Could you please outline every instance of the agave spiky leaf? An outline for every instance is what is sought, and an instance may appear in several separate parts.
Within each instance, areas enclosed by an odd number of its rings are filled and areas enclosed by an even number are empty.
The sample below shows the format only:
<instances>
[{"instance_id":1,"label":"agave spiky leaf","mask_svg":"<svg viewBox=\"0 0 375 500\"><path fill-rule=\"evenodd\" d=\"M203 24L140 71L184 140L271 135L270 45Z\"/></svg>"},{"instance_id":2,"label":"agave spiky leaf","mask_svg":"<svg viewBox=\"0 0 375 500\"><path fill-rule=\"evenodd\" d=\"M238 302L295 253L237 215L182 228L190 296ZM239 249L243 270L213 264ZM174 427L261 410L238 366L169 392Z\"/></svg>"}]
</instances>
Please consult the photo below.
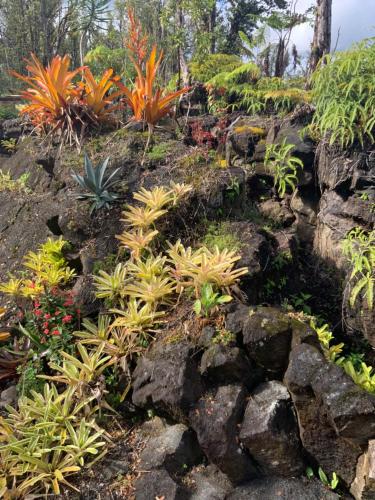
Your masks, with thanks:
<instances>
[{"instance_id":1,"label":"agave spiky leaf","mask_svg":"<svg viewBox=\"0 0 375 500\"><path fill-rule=\"evenodd\" d=\"M84 162L85 173L83 176L72 172L72 178L84 189L89 192L78 195L78 199L89 199L93 201L90 211L90 213L104 207L109 208L110 203L114 202L119 196L115 193L107 191L119 181L114 179L120 169L119 168L115 169L108 177L105 177L106 170L108 166L109 158L107 158L100 164L95 167L94 166L88 156L85 153Z\"/></svg>"}]
</instances>

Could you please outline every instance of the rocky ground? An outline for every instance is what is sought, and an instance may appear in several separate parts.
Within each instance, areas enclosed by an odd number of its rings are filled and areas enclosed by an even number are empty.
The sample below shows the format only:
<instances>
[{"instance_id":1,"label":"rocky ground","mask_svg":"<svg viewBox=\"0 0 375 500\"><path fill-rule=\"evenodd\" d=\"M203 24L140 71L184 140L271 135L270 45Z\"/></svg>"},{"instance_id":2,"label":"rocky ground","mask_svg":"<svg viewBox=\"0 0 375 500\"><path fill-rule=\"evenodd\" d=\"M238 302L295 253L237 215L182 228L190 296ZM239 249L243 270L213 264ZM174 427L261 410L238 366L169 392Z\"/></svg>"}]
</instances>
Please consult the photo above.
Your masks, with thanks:
<instances>
[{"instance_id":1,"label":"rocky ground","mask_svg":"<svg viewBox=\"0 0 375 500\"><path fill-rule=\"evenodd\" d=\"M70 174L82 170L82 155L67 147L60 151L27 136L12 156L2 152L0 169L17 177L28 172L28 192L0 192L0 278L17 269L24 254L55 234L71 242L70 262L80 274L75 286L86 315L95 314L100 306L94 299L91 276L96 264L118 251L115 235L121 233L121 204L131 201L134 190L183 181L193 185L193 194L164 220L162 231L166 239L194 244L203 240L210 224L219 222L237 243L241 259L237 265L250 267L235 295L237 300L224 308L213 321L197 320L182 303L148 351L141 356L133 369L131 396L105 424L113 442L107 456L75 480L83 498L135 498L139 500L218 500L331 499L340 498L375 499L375 397L359 388L341 368L325 360L317 335L300 315L285 307L285 300L308 292L311 313L323 316L349 342L367 341L366 360L374 364L375 318L365 302L352 308L345 292L349 269L341 250L341 241L352 227L373 228L375 220L375 156L373 151L340 152L323 141L318 144L301 133L312 112L307 107L284 119L230 115L224 123L212 115L189 118L185 136L171 124L156 133L155 143L140 166L147 135L133 127L103 134L88 141L85 149L94 162L111 156L110 169L121 168L120 203L89 217L87 203L77 200L77 187ZM294 194L281 200L274 194L273 181L263 164L266 142L281 142L284 138L295 145L293 154L305 162ZM333 492L317 478L306 478L306 468L321 467L330 478L334 472L340 477L340 487ZM209 133L226 165L194 140L196 126ZM22 132L16 122L4 122L0 136L19 138ZM1 399L12 397L8 388ZM75 497L70 491L64 497Z\"/></svg>"}]
</instances>

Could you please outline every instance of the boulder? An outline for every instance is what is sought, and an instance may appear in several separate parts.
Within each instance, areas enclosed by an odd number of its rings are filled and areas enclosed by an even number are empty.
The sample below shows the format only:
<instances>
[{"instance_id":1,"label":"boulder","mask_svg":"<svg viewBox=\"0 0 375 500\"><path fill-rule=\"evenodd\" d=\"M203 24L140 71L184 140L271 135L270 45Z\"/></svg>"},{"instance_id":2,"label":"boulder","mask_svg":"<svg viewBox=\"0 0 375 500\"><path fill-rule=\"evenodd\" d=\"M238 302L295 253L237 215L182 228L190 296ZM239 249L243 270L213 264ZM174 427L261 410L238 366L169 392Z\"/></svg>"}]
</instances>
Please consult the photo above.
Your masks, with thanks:
<instances>
[{"instance_id":1,"label":"boulder","mask_svg":"<svg viewBox=\"0 0 375 500\"><path fill-rule=\"evenodd\" d=\"M154 469L163 468L172 475L178 475L200 462L203 457L195 435L193 431L182 424L168 425L165 424L156 435L150 437L140 455L140 469L147 471Z\"/></svg>"},{"instance_id":2,"label":"boulder","mask_svg":"<svg viewBox=\"0 0 375 500\"><path fill-rule=\"evenodd\" d=\"M339 500L340 496L326 488L317 480L297 479L289 479L270 477L272 478L258 479L245 486L237 487L225 500L315 500Z\"/></svg>"},{"instance_id":3,"label":"boulder","mask_svg":"<svg viewBox=\"0 0 375 500\"><path fill-rule=\"evenodd\" d=\"M297 414L302 444L308 453L313 456L326 472L330 473L335 472L349 485L354 479L356 463L361 452L361 448L367 441L375 435L375 397L360 389L345 373L342 369L326 360L321 352L311 345L301 344L293 348L290 357L290 362L284 378L285 383L292 397Z\"/></svg>"},{"instance_id":4,"label":"boulder","mask_svg":"<svg viewBox=\"0 0 375 500\"><path fill-rule=\"evenodd\" d=\"M257 471L251 459L238 444L238 426L242 418L245 404L246 390L241 384L220 386L216 391L203 395L189 415L191 425L197 434L199 444L210 462L214 463L234 483L239 483L257 476Z\"/></svg>"},{"instance_id":5,"label":"boulder","mask_svg":"<svg viewBox=\"0 0 375 500\"><path fill-rule=\"evenodd\" d=\"M317 152L317 172L320 185L322 190L341 190L343 189L352 191L361 190L373 186L373 181L375 174L375 159L373 153L367 153L363 151L351 153L339 152L334 146L330 146L326 141L322 141L319 145Z\"/></svg>"},{"instance_id":6,"label":"boulder","mask_svg":"<svg viewBox=\"0 0 375 500\"><path fill-rule=\"evenodd\" d=\"M173 480L166 470L160 469L144 473L135 481L135 500L153 500L157 498L168 500L187 500L190 496L188 490Z\"/></svg>"},{"instance_id":7,"label":"boulder","mask_svg":"<svg viewBox=\"0 0 375 500\"><path fill-rule=\"evenodd\" d=\"M276 247L275 250L276 254L286 254L291 256L293 261L297 263L298 253L298 241L294 227L291 228L283 229L273 231L272 236L275 242Z\"/></svg>"},{"instance_id":8,"label":"boulder","mask_svg":"<svg viewBox=\"0 0 375 500\"><path fill-rule=\"evenodd\" d=\"M208 465L208 466L192 473L191 477L194 487L191 497L191 500L224 500L229 492L234 488L226 476L214 465Z\"/></svg>"},{"instance_id":9,"label":"boulder","mask_svg":"<svg viewBox=\"0 0 375 500\"><path fill-rule=\"evenodd\" d=\"M244 267L248 267L248 274L241 277L241 287L247 295L249 301L254 302L258 300L259 291L263 280L263 270L269 258L271 250L271 246L264 234L261 234L257 225L253 223L244 221L235 221L231 222L227 222L225 227L228 232L238 238L240 245L237 253L242 257L236 264L236 268Z\"/></svg>"},{"instance_id":10,"label":"boulder","mask_svg":"<svg viewBox=\"0 0 375 500\"><path fill-rule=\"evenodd\" d=\"M196 359L193 355L194 351L193 345L187 342L167 344L160 342L155 344L151 351L140 358L133 373L133 404L142 407L152 406L172 416L176 419L183 419L183 415L188 412L201 395L202 387Z\"/></svg>"},{"instance_id":11,"label":"boulder","mask_svg":"<svg viewBox=\"0 0 375 500\"><path fill-rule=\"evenodd\" d=\"M263 472L267 475L272 475L288 477L293 477L302 474L304 470L297 424L292 402L287 389L281 382L271 381L262 384L252 393L246 408L244 418L241 426L240 439L251 455L262 468Z\"/></svg>"},{"instance_id":12,"label":"boulder","mask_svg":"<svg viewBox=\"0 0 375 500\"><path fill-rule=\"evenodd\" d=\"M213 340L216 334L216 330L214 327L210 326L205 326L202 330L200 335L198 339L197 340L197 345L200 347L204 348L208 348L213 345Z\"/></svg>"},{"instance_id":13,"label":"boulder","mask_svg":"<svg viewBox=\"0 0 375 500\"><path fill-rule=\"evenodd\" d=\"M256 371L246 356L243 350L237 347L228 346L221 344L214 344L204 352L201 360L200 369L201 374L216 383L227 383L242 382L250 389L256 383L258 376Z\"/></svg>"},{"instance_id":14,"label":"boulder","mask_svg":"<svg viewBox=\"0 0 375 500\"><path fill-rule=\"evenodd\" d=\"M5 407L8 406L15 406L17 402L18 397L17 394L17 389L16 385L10 385L9 387L5 389L0 392L0 409Z\"/></svg>"},{"instance_id":15,"label":"boulder","mask_svg":"<svg viewBox=\"0 0 375 500\"><path fill-rule=\"evenodd\" d=\"M257 364L271 373L277 374L285 371L287 365L292 335L292 331L289 316L279 309L271 307L256 307L250 311L246 320L243 326L243 343L249 357Z\"/></svg>"},{"instance_id":16,"label":"boulder","mask_svg":"<svg viewBox=\"0 0 375 500\"><path fill-rule=\"evenodd\" d=\"M229 303L228 309L229 309L225 319L225 328L237 336L243 333L242 332L245 324L249 317L251 310L248 306L241 303L235 302Z\"/></svg>"},{"instance_id":17,"label":"boulder","mask_svg":"<svg viewBox=\"0 0 375 500\"><path fill-rule=\"evenodd\" d=\"M363 200L357 196L343 196L335 191L325 191L321 198L317 219L318 223L317 232L315 238L314 246L319 255L330 260L335 263L337 267L341 268L345 267L346 259L343 255L341 245L342 241L350 230L357 226L368 227L372 227L375 223L375 212L371 210L371 202L367 200ZM326 236L331 236L332 241L323 241Z\"/></svg>"},{"instance_id":18,"label":"boulder","mask_svg":"<svg viewBox=\"0 0 375 500\"><path fill-rule=\"evenodd\" d=\"M262 141L264 141L272 122L271 119L263 118L253 118L246 116L238 116L229 127L226 140L226 156L227 164L231 165L233 157L237 155L245 159L245 161L250 161L254 155L256 146Z\"/></svg>"},{"instance_id":19,"label":"boulder","mask_svg":"<svg viewBox=\"0 0 375 500\"><path fill-rule=\"evenodd\" d=\"M261 214L275 222L279 225L283 227L288 227L294 222L295 218L292 211L289 208L284 202L280 202L274 199L270 199L262 202L258 205L258 209Z\"/></svg>"},{"instance_id":20,"label":"boulder","mask_svg":"<svg viewBox=\"0 0 375 500\"><path fill-rule=\"evenodd\" d=\"M300 241L306 243L310 243L313 241L317 223L317 218L316 214L317 210L317 203L316 196L314 191L303 190L299 187L294 193L291 199L290 208L296 219L296 232Z\"/></svg>"},{"instance_id":21,"label":"boulder","mask_svg":"<svg viewBox=\"0 0 375 500\"><path fill-rule=\"evenodd\" d=\"M368 441L369 442L367 451L359 458L356 471L356 476L349 490L356 500L373 500L375 497L375 440Z\"/></svg>"}]
</instances>

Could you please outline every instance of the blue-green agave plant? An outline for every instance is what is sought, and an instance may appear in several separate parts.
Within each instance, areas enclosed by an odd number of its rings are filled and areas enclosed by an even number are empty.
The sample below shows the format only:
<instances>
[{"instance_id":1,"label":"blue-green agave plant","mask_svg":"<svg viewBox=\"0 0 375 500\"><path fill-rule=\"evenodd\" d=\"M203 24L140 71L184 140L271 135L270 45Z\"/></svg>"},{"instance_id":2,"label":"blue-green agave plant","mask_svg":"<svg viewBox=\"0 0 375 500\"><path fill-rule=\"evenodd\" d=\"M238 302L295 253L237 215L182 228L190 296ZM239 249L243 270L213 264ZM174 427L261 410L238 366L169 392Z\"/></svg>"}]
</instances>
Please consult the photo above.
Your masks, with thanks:
<instances>
[{"instance_id":1,"label":"blue-green agave plant","mask_svg":"<svg viewBox=\"0 0 375 500\"><path fill-rule=\"evenodd\" d=\"M107 177L104 176L109 162L109 157L95 167L85 153L84 161L85 175L80 175L73 172L71 177L78 182L80 186L88 192L80 195L76 198L81 199L88 199L93 201L90 211L90 215L94 211L104 207L108 208L111 203L117 200L118 196L117 194L109 191L110 188L120 181L114 179L114 178L120 169L118 168Z\"/></svg>"}]
</instances>

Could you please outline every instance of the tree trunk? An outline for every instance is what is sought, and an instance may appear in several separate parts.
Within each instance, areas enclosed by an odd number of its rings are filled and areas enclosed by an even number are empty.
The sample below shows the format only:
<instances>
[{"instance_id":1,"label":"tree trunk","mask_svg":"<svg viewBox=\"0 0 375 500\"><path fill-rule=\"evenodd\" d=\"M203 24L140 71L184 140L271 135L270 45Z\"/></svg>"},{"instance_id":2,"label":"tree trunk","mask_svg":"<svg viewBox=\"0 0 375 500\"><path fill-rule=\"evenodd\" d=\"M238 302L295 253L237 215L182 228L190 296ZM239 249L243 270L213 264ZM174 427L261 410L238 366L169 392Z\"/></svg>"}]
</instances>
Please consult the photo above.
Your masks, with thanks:
<instances>
[{"instance_id":1,"label":"tree trunk","mask_svg":"<svg viewBox=\"0 0 375 500\"><path fill-rule=\"evenodd\" d=\"M277 52L275 66L275 72L274 76L277 77L282 78L284 74L285 68L285 43L284 38L280 37L279 40L277 47Z\"/></svg>"},{"instance_id":2,"label":"tree trunk","mask_svg":"<svg viewBox=\"0 0 375 500\"><path fill-rule=\"evenodd\" d=\"M189 85L189 69L185 57L183 48L179 42L178 49L178 88ZM177 5L177 25L181 33L184 29L184 19L182 7L180 0Z\"/></svg>"},{"instance_id":3,"label":"tree trunk","mask_svg":"<svg viewBox=\"0 0 375 500\"><path fill-rule=\"evenodd\" d=\"M331 35L332 13L332 0L317 0L316 16L314 30L314 34L311 54L310 59L310 74L314 71L322 57L330 52L331 44Z\"/></svg>"},{"instance_id":4,"label":"tree trunk","mask_svg":"<svg viewBox=\"0 0 375 500\"><path fill-rule=\"evenodd\" d=\"M216 2L215 2L210 14L209 27L209 31L211 35L211 39L210 52L212 54L214 54L216 50L216 38L215 33L217 17L217 9Z\"/></svg>"}]
</instances>

